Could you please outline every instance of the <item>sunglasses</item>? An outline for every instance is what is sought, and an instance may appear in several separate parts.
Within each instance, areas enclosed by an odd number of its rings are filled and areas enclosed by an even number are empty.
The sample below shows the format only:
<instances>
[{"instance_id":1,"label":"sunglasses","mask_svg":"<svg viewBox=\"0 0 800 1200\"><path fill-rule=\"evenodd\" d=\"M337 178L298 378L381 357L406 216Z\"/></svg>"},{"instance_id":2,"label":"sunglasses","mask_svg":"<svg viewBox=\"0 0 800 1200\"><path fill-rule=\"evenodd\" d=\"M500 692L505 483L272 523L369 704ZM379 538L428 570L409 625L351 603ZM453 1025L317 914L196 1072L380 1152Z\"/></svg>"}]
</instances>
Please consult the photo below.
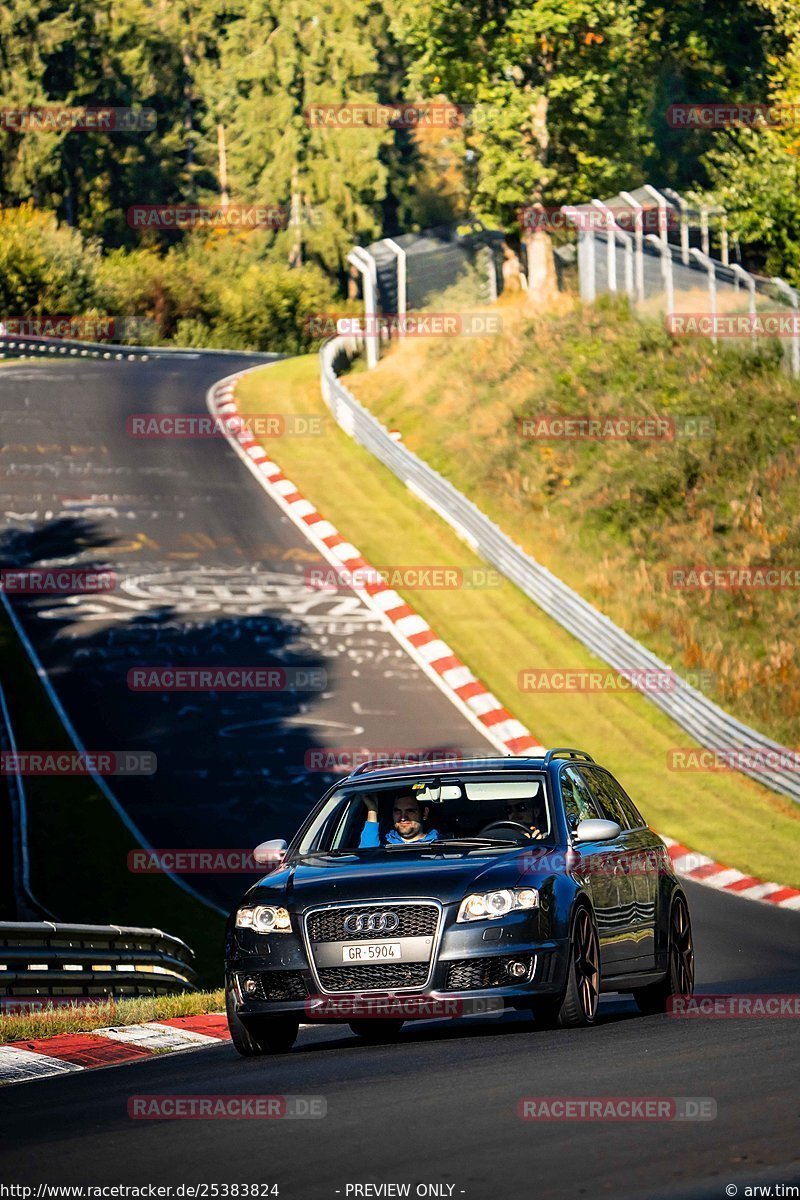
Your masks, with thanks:
<instances>
[{"instance_id":1,"label":"sunglasses","mask_svg":"<svg viewBox=\"0 0 800 1200\"><path fill-rule=\"evenodd\" d=\"M516 804L510 804L506 806L506 813L523 813L529 811L532 807L528 802L521 802Z\"/></svg>"}]
</instances>

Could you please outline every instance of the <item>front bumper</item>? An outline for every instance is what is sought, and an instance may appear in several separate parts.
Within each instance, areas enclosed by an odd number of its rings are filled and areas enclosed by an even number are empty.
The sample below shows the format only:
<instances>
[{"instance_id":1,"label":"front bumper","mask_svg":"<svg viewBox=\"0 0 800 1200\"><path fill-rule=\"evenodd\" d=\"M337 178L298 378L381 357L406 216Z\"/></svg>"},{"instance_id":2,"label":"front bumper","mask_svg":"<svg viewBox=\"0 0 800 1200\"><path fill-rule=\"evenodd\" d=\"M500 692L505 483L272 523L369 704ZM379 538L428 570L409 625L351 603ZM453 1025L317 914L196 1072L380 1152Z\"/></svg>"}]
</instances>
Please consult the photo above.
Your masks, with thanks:
<instances>
[{"instance_id":1,"label":"front bumper","mask_svg":"<svg viewBox=\"0 0 800 1200\"><path fill-rule=\"evenodd\" d=\"M226 983L241 1017L286 1014L298 1015L306 1023L350 1020L364 1016L401 1016L407 1020L494 1012L504 1008L528 1008L535 997L558 994L564 989L568 957L567 939L542 938L538 916L519 912L501 920L459 924L445 920L440 942L434 950L431 976L423 987L391 987L329 992L319 987L302 938L291 934L261 936L250 933L232 940L226 968ZM514 963L525 967L524 976L512 975L508 965Z\"/></svg>"}]
</instances>

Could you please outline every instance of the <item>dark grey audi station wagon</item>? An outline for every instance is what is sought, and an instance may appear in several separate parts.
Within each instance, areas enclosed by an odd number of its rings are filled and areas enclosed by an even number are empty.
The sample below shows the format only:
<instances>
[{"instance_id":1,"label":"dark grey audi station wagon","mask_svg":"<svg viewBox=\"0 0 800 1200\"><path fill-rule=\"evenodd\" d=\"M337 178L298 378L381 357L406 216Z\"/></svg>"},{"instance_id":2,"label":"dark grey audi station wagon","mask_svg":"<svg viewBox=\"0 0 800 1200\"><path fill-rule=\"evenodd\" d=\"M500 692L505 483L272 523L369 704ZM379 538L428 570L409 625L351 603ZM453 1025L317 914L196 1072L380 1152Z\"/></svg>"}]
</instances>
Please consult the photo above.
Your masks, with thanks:
<instances>
[{"instance_id":1,"label":"dark grey audi station wagon","mask_svg":"<svg viewBox=\"0 0 800 1200\"><path fill-rule=\"evenodd\" d=\"M261 843L255 857L269 872L248 890L229 920L226 936L226 1004L235 1049L246 1056L287 1051L295 1041L300 1023L346 1021L358 1036L377 1041L395 1037L408 1019L512 1009L532 1010L536 1025L569 1027L594 1024L601 992L631 992L643 1013L665 1012L672 997L692 994L695 961L688 904L664 844L614 777L582 750L552 749L538 757L480 758L389 768L365 764L327 790L288 845L281 841Z\"/></svg>"}]
</instances>

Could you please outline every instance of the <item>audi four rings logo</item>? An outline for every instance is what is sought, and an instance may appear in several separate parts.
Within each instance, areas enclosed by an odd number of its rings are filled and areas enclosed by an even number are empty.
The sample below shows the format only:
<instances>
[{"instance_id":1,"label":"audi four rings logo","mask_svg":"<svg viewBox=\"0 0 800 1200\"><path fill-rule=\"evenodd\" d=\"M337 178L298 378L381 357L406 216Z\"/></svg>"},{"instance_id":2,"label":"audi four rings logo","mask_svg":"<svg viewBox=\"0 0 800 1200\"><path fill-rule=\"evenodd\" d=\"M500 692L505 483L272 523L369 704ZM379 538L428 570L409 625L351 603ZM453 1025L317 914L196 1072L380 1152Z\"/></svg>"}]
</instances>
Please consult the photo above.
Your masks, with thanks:
<instances>
[{"instance_id":1,"label":"audi four rings logo","mask_svg":"<svg viewBox=\"0 0 800 1200\"><path fill-rule=\"evenodd\" d=\"M399 926L399 916L393 912L381 912L366 914L350 914L344 921L344 931L352 934L359 933L386 933L391 932Z\"/></svg>"}]
</instances>

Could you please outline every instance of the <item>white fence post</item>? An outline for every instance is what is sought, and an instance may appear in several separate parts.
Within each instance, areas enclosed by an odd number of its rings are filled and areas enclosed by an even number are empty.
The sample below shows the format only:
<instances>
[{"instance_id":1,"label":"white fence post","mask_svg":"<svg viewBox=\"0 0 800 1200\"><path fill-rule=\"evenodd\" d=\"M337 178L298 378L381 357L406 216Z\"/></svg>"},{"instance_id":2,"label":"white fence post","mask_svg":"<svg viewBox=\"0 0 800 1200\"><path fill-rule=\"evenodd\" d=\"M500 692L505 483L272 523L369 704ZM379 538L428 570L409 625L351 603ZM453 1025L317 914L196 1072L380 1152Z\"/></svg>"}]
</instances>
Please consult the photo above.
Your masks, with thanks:
<instances>
[{"instance_id":1,"label":"white fence post","mask_svg":"<svg viewBox=\"0 0 800 1200\"><path fill-rule=\"evenodd\" d=\"M747 288L749 293L748 310L751 319L756 316L756 283L755 278L737 264L735 264L730 267L735 276L737 283L741 280ZM751 341L754 349L757 337L755 327L755 323L753 320L751 334Z\"/></svg>"},{"instance_id":2,"label":"white fence post","mask_svg":"<svg viewBox=\"0 0 800 1200\"><path fill-rule=\"evenodd\" d=\"M609 291L617 292L616 255L616 245L613 230L613 212L599 200L593 199L590 204L605 214L605 229L607 241L607 274Z\"/></svg>"},{"instance_id":3,"label":"white fence post","mask_svg":"<svg viewBox=\"0 0 800 1200\"><path fill-rule=\"evenodd\" d=\"M643 206L628 192L622 191L619 196L634 210L635 234L635 262L636 296L640 304L645 300L644 282L644 259L643 242L644 238L643 223Z\"/></svg>"},{"instance_id":4,"label":"white fence post","mask_svg":"<svg viewBox=\"0 0 800 1200\"><path fill-rule=\"evenodd\" d=\"M711 338L713 345L717 344L717 335L714 320L717 310L717 298L715 266L712 260L698 249L694 248L690 254L706 269L708 277L709 312L712 317L712 333Z\"/></svg>"},{"instance_id":5,"label":"white fence post","mask_svg":"<svg viewBox=\"0 0 800 1200\"><path fill-rule=\"evenodd\" d=\"M778 277L772 277L772 283L781 294L786 296L794 311L794 319L795 325L792 338L792 352L791 356L792 366L792 373L796 378L800 378L800 293L795 289L791 287Z\"/></svg>"},{"instance_id":6,"label":"white fence post","mask_svg":"<svg viewBox=\"0 0 800 1200\"><path fill-rule=\"evenodd\" d=\"M375 368L378 362L376 284L376 270L374 261L368 253L360 247L355 247L348 256L347 260L362 274L365 311L365 338L367 365L369 370Z\"/></svg>"},{"instance_id":7,"label":"white fence post","mask_svg":"<svg viewBox=\"0 0 800 1200\"><path fill-rule=\"evenodd\" d=\"M592 303L596 298L596 248L595 237L593 228L585 228L585 219L580 216L582 210L578 209L574 206L564 205L561 209L569 221L578 228L578 247L577 251L578 261L580 297L583 302Z\"/></svg>"},{"instance_id":8,"label":"white fence post","mask_svg":"<svg viewBox=\"0 0 800 1200\"><path fill-rule=\"evenodd\" d=\"M672 314L674 310L674 292L673 269L671 250L668 244L665 244L661 238L650 233L647 237L647 241L654 245L660 254L662 279L664 284L666 300L666 310L668 314Z\"/></svg>"},{"instance_id":9,"label":"white fence post","mask_svg":"<svg viewBox=\"0 0 800 1200\"><path fill-rule=\"evenodd\" d=\"M384 238L383 243L395 254L396 260L397 300L398 311L397 315L401 318L399 332L399 336L403 336L405 332L405 323L403 319L407 313L407 257L406 252L393 238Z\"/></svg>"},{"instance_id":10,"label":"white fence post","mask_svg":"<svg viewBox=\"0 0 800 1200\"><path fill-rule=\"evenodd\" d=\"M659 234L663 245L668 246L668 230L666 213L670 206L666 198L662 194L649 184L645 184L644 189L650 196L656 200L659 210Z\"/></svg>"}]
</instances>

